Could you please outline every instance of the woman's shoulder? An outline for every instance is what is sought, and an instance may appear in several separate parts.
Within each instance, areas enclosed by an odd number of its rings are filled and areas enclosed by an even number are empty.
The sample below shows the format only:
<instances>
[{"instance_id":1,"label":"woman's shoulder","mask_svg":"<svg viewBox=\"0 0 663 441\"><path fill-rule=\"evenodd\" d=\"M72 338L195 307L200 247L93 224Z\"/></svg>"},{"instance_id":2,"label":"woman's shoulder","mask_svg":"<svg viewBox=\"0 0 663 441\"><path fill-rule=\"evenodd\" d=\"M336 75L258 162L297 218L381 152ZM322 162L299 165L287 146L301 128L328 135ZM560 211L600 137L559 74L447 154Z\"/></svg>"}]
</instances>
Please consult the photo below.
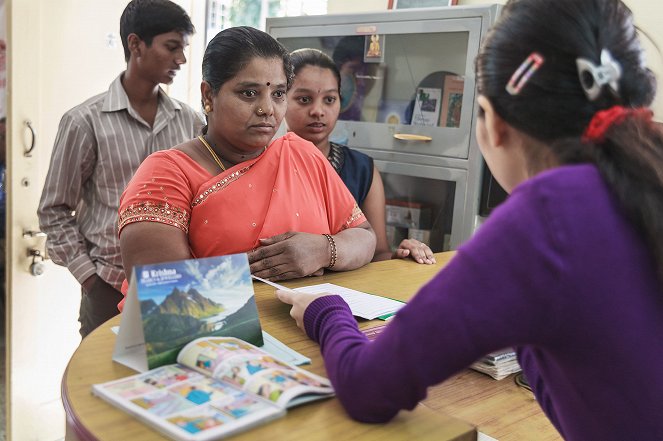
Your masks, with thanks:
<instances>
[{"instance_id":1,"label":"woman's shoulder","mask_svg":"<svg viewBox=\"0 0 663 441\"><path fill-rule=\"evenodd\" d=\"M287 132L286 134L274 140L269 147L271 149L277 149L281 151L286 151L296 156L325 163L327 160L317 147L311 142L302 138L293 132Z\"/></svg>"},{"instance_id":2,"label":"woman's shoulder","mask_svg":"<svg viewBox=\"0 0 663 441\"><path fill-rule=\"evenodd\" d=\"M134 175L133 182L137 182L141 180L146 180L150 181L157 176L162 177L167 177L184 182L185 181L192 185L201 183L210 178L208 172L185 152L177 148L169 148L171 149L160 150L152 153L143 161Z\"/></svg>"},{"instance_id":3,"label":"woman's shoulder","mask_svg":"<svg viewBox=\"0 0 663 441\"><path fill-rule=\"evenodd\" d=\"M365 153L355 150L346 146L341 146L344 150L345 154L350 158L351 158L355 161L360 163L373 165L373 158Z\"/></svg>"},{"instance_id":4,"label":"woman's shoulder","mask_svg":"<svg viewBox=\"0 0 663 441\"><path fill-rule=\"evenodd\" d=\"M183 151L175 147L170 148L156 151L150 154L145 160L154 161L171 161L181 159L183 159L183 156L187 156Z\"/></svg>"},{"instance_id":5,"label":"woman's shoulder","mask_svg":"<svg viewBox=\"0 0 663 441\"><path fill-rule=\"evenodd\" d=\"M570 165L563 165L546 170L525 181L517 187L514 191L530 191L539 192L543 190L550 189L554 191L579 189L585 187L595 188L598 187L604 187L604 182L601 177L598 169L593 164L574 164Z\"/></svg>"},{"instance_id":6,"label":"woman's shoulder","mask_svg":"<svg viewBox=\"0 0 663 441\"><path fill-rule=\"evenodd\" d=\"M301 137L294 132L290 131L280 137L274 139L271 145L285 145L294 147L298 148L313 149L318 150L316 146L311 142Z\"/></svg>"},{"instance_id":7,"label":"woman's shoulder","mask_svg":"<svg viewBox=\"0 0 663 441\"><path fill-rule=\"evenodd\" d=\"M542 204L559 213L561 205L571 204L576 207L584 200L593 199L602 196L609 197L609 192L596 167L589 164L581 164L577 165L563 165L546 170L526 180L515 187L507 199L502 205L521 210L531 209L541 214Z\"/></svg>"},{"instance_id":8,"label":"woman's shoulder","mask_svg":"<svg viewBox=\"0 0 663 441\"><path fill-rule=\"evenodd\" d=\"M357 171L364 171L372 176L374 165L373 158L366 154L348 147L344 145L330 142L332 150L339 152L342 159L339 161L341 165L341 170L351 169L353 174Z\"/></svg>"},{"instance_id":9,"label":"woman's shoulder","mask_svg":"<svg viewBox=\"0 0 663 441\"><path fill-rule=\"evenodd\" d=\"M606 226L615 227L624 221L609 189L595 166L587 164L559 166L542 172L518 185L504 202L493 211L483 226L479 228L479 233L485 226L488 231L496 230L510 235L523 237L527 240L540 240L545 236L558 248L578 246L577 239L607 235ZM597 219L603 220L597 223Z\"/></svg>"},{"instance_id":10,"label":"woman's shoulder","mask_svg":"<svg viewBox=\"0 0 663 441\"><path fill-rule=\"evenodd\" d=\"M364 153L357 150L351 148L345 145L336 143L330 142L330 144L342 150L345 155L359 161L372 163L373 161L372 157Z\"/></svg>"},{"instance_id":11,"label":"woman's shoulder","mask_svg":"<svg viewBox=\"0 0 663 441\"><path fill-rule=\"evenodd\" d=\"M191 168L195 166L200 167L184 150L180 149L180 146L179 146L157 151L152 153L144 160L142 164L148 164L153 166L157 166L161 165L169 167L174 165L179 168Z\"/></svg>"}]
</instances>

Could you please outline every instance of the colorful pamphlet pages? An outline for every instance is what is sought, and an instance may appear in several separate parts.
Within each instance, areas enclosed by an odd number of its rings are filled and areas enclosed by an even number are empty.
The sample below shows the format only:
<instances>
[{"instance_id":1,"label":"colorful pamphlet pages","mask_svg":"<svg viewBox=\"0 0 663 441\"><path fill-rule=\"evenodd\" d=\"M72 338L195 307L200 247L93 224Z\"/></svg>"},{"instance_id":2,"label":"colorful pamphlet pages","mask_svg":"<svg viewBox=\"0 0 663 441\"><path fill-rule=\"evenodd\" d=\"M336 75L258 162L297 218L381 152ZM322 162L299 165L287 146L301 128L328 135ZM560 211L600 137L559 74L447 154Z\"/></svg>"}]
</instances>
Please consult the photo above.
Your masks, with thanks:
<instances>
[{"instance_id":1,"label":"colorful pamphlet pages","mask_svg":"<svg viewBox=\"0 0 663 441\"><path fill-rule=\"evenodd\" d=\"M231 337L203 337L189 343L177 354L177 364L166 365L146 372L105 383L93 385L92 392L111 404L132 415L174 440L202 441L219 439L285 415L287 408L333 395L333 390L328 380L289 364L247 342Z\"/></svg>"},{"instance_id":2,"label":"colorful pamphlet pages","mask_svg":"<svg viewBox=\"0 0 663 441\"><path fill-rule=\"evenodd\" d=\"M247 254L230 255L138 266L134 268L125 305L122 314L113 359L140 372L160 366L174 363L179 352L186 344L197 338L205 336L233 336L261 347L264 343L256 306Z\"/></svg>"}]
</instances>

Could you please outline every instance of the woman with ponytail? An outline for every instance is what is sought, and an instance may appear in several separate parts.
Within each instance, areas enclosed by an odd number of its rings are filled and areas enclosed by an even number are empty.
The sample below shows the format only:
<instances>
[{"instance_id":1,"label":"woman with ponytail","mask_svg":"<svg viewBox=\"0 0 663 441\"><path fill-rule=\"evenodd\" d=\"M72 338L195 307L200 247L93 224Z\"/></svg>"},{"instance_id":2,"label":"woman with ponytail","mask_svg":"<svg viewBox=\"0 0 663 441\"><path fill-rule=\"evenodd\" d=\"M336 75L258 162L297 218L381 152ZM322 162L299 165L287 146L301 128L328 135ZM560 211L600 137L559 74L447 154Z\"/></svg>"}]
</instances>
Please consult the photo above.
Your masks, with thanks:
<instances>
[{"instance_id":1,"label":"woman with ponytail","mask_svg":"<svg viewBox=\"0 0 663 441\"><path fill-rule=\"evenodd\" d=\"M318 341L338 397L352 418L377 423L391 419L400 409L411 409L425 397L427 388L444 380L491 351L512 346L539 403L561 435L568 440L663 440L663 134L653 121L649 107L656 92L654 75L645 65L630 10L619 0L510 0L485 40L476 61L479 117L476 131L481 150L495 178L511 194L441 272L418 292L372 343L359 330L348 308L339 296L317 296L277 291L280 300L293 305L291 315L312 339Z\"/></svg>"}]
</instances>

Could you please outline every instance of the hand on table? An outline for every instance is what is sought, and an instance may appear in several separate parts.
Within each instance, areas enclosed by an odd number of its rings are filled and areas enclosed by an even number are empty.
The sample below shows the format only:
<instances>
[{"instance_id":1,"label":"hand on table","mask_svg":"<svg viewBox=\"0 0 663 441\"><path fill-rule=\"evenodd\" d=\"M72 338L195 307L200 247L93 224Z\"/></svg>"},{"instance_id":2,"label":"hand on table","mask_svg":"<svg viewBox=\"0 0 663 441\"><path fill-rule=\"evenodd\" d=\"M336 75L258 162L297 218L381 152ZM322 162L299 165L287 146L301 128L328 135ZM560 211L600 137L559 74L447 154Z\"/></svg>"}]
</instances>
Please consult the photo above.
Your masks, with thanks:
<instances>
[{"instance_id":1,"label":"hand on table","mask_svg":"<svg viewBox=\"0 0 663 441\"><path fill-rule=\"evenodd\" d=\"M422 264L435 264L436 262L432 251L428 245L414 239L404 239L400 244L398 249L394 253L394 257L401 258L411 257L416 262Z\"/></svg>"},{"instance_id":2,"label":"hand on table","mask_svg":"<svg viewBox=\"0 0 663 441\"><path fill-rule=\"evenodd\" d=\"M259 277L273 281L290 279L313 275L318 275L322 274L323 262L329 262L328 249L328 240L322 235L297 232L288 232L283 234L260 240L260 247L248 253L251 273Z\"/></svg>"}]
</instances>

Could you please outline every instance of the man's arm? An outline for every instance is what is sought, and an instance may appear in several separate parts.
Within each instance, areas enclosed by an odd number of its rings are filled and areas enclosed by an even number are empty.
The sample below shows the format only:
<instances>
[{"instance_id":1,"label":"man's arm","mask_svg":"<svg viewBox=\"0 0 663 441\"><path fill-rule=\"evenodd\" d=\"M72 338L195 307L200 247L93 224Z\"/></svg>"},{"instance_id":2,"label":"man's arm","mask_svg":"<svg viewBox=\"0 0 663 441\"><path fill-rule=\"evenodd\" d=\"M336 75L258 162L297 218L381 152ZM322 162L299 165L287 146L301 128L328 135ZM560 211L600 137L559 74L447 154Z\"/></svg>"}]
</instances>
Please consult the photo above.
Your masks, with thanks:
<instances>
[{"instance_id":1,"label":"man's arm","mask_svg":"<svg viewBox=\"0 0 663 441\"><path fill-rule=\"evenodd\" d=\"M74 213L82 197L83 184L92 173L96 159L96 140L90 126L80 118L68 112L61 120L55 142L48 172L38 209L38 214L41 231L47 234L46 249L53 262L59 265L66 266L81 284L96 274L96 268L88 254L85 239L81 233Z\"/></svg>"}]
</instances>

